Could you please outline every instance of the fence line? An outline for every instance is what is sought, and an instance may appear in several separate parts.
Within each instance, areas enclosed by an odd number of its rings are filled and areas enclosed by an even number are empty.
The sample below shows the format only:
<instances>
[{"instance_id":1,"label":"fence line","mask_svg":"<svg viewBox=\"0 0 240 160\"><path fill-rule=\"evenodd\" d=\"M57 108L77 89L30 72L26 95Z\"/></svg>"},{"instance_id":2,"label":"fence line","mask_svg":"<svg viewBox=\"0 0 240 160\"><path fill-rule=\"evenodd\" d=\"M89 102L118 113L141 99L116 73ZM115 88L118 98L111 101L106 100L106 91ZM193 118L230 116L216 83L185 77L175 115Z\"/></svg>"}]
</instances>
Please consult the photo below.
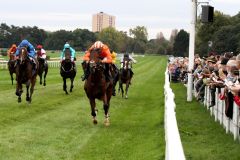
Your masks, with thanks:
<instances>
[{"instance_id":1,"label":"fence line","mask_svg":"<svg viewBox=\"0 0 240 160\"><path fill-rule=\"evenodd\" d=\"M165 102L165 116L164 114L165 136L166 145L165 154L165 160L185 160L185 156L184 154L182 145L178 129L175 112L175 108L176 106L174 100L174 94L171 89L170 86L169 78L168 67L165 72L165 82L164 86Z\"/></svg>"},{"instance_id":2,"label":"fence line","mask_svg":"<svg viewBox=\"0 0 240 160\"><path fill-rule=\"evenodd\" d=\"M215 106L209 108L211 101L211 97L209 85L205 87L204 101L204 105L209 111L211 116L214 116L215 121L219 121L220 124L225 128L226 132L226 133L230 133L233 134L235 141L236 139L240 140L240 133L239 135L240 129L240 118L239 107L234 101L233 106L233 117L232 119L228 118L225 114L225 101L220 99L218 93L223 93L224 88L220 88L222 89L220 91L218 87L215 93ZM194 91L194 95L197 96L196 91Z\"/></svg>"},{"instance_id":3,"label":"fence line","mask_svg":"<svg viewBox=\"0 0 240 160\"><path fill-rule=\"evenodd\" d=\"M0 60L0 69L8 69L8 63L7 65L8 61L4 60Z\"/></svg>"},{"instance_id":4,"label":"fence line","mask_svg":"<svg viewBox=\"0 0 240 160\"><path fill-rule=\"evenodd\" d=\"M46 61L48 62L48 66L51 68L59 68L60 66L60 61ZM8 64L7 66L8 61L4 60L0 60L0 69L8 69ZM75 61L76 65L81 65L81 61Z\"/></svg>"}]
</instances>

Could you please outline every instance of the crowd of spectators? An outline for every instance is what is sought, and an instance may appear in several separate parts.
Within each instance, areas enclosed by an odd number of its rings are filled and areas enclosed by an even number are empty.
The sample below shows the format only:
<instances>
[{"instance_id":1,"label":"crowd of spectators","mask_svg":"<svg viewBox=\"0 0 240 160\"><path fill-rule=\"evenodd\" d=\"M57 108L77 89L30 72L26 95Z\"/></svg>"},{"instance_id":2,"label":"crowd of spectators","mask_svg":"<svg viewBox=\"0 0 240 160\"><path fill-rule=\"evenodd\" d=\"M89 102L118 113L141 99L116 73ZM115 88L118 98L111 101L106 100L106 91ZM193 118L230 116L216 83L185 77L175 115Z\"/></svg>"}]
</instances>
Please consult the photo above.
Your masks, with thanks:
<instances>
[{"instance_id":1,"label":"crowd of spectators","mask_svg":"<svg viewBox=\"0 0 240 160\"><path fill-rule=\"evenodd\" d=\"M209 86L210 90L211 100L209 107L213 107L215 104L215 95L218 87L220 92L218 94L220 99L225 101L225 113L227 117L232 118L233 108L233 102L235 101L237 105L240 105L240 81L239 77L240 65L240 55L234 56L232 52L227 52L222 55L218 55L214 53L209 54L209 56L200 58L199 55L196 54L194 58L194 68L192 72L194 81L194 88L197 94L196 98L199 102L203 103L204 99L205 89L206 86ZM187 83L188 63L189 62L188 58L178 57L170 57L169 59L168 68L172 82L180 82ZM225 92L221 92L222 89Z\"/></svg>"}]
</instances>

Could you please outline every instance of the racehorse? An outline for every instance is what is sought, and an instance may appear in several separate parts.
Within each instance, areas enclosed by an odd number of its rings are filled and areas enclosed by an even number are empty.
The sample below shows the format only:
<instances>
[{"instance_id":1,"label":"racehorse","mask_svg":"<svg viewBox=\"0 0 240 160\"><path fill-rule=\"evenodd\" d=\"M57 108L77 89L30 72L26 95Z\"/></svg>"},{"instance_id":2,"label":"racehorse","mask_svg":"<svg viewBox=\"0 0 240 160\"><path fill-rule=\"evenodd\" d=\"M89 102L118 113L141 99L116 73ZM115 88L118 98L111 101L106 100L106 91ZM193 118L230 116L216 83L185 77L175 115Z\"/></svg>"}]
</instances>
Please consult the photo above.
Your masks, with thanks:
<instances>
[{"instance_id":1,"label":"racehorse","mask_svg":"<svg viewBox=\"0 0 240 160\"><path fill-rule=\"evenodd\" d=\"M93 124L97 124L98 123L96 118L97 110L95 100L96 99L103 101L103 106L105 114L105 118L104 122L105 126L109 126L110 124L109 117L109 113L110 101L112 94L112 90L113 84L112 80L108 81L107 81L104 73L105 71L105 64L101 62L98 51L94 50L90 52L90 60L88 65L89 69L89 75L85 82L84 87L84 89L89 100L91 107L91 114L93 118Z\"/></svg>"},{"instance_id":2,"label":"racehorse","mask_svg":"<svg viewBox=\"0 0 240 160\"><path fill-rule=\"evenodd\" d=\"M60 73L63 79L63 90L64 90L66 94L68 94L66 82L67 77L68 78L70 78L71 83L70 90L71 93L74 86L73 84L75 76L76 76L76 71L74 67L74 65L71 61L71 56L70 49L66 49L64 55L65 53L65 60L62 61L60 69Z\"/></svg>"},{"instance_id":3,"label":"racehorse","mask_svg":"<svg viewBox=\"0 0 240 160\"><path fill-rule=\"evenodd\" d=\"M28 56L28 53L26 48L24 47L20 49L19 55L19 59L17 60L16 71L16 77L17 83L16 90L16 94L18 97L18 101L20 104L21 100L21 95L23 91L22 88L22 84L25 84L26 86L27 91L26 96L26 102L27 100L30 104L32 100L32 95L34 91L34 88L36 81L38 66L38 62L36 62L36 66L37 67L33 68L33 63ZM29 86L30 88L30 97L29 94Z\"/></svg>"},{"instance_id":4,"label":"racehorse","mask_svg":"<svg viewBox=\"0 0 240 160\"><path fill-rule=\"evenodd\" d=\"M120 69L119 76L119 86L118 91L119 93L121 89L122 98L124 97L124 93L123 84L127 85L126 86L125 91L125 97L127 100L128 96L128 89L130 84L131 78L131 72L129 67L130 63L130 60L125 58L124 58L123 62L121 63L123 63L123 67Z\"/></svg>"},{"instance_id":5,"label":"racehorse","mask_svg":"<svg viewBox=\"0 0 240 160\"><path fill-rule=\"evenodd\" d=\"M115 87L119 79L119 70L115 64L113 64L110 66L110 70L113 80L113 86L112 95L115 96L116 95L116 91Z\"/></svg>"},{"instance_id":6,"label":"racehorse","mask_svg":"<svg viewBox=\"0 0 240 160\"><path fill-rule=\"evenodd\" d=\"M42 59L44 58L38 57L37 58L39 65L39 67L38 74L40 78L40 84L42 84L42 75L44 71L44 76L43 79L44 77L43 85L46 86L46 78L48 71L48 66L47 62L44 61L46 60Z\"/></svg>"},{"instance_id":7,"label":"racehorse","mask_svg":"<svg viewBox=\"0 0 240 160\"><path fill-rule=\"evenodd\" d=\"M12 84L13 86L13 73L16 73L15 68L16 61L15 58L14 53L10 53L10 58L8 62L8 68L11 78Z\"/></svg>"}]
</instances>

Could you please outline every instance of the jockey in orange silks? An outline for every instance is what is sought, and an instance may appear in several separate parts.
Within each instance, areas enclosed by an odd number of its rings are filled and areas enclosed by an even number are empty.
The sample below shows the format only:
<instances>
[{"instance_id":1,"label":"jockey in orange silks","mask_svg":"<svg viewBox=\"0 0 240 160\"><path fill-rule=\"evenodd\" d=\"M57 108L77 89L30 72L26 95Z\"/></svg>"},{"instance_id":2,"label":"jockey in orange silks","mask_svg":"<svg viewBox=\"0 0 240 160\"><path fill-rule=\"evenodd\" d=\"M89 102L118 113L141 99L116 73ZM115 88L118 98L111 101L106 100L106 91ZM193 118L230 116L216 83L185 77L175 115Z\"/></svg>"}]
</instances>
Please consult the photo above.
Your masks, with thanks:
<instances>
[{"instance_id":1,"label":"jockey in orange silks","mask_svg":"<svg viewBox=\"0 0 240 160\"><path fill-rule=\"evenodd\" d=\"M90 59L90 52L93 50L98 50L99 52L99 57L102 59L101 62L106 64L105 74L107 82L108 81L109 81L111 77L109 73L109 64L112 64L112 58L109 48L106 44L104 44L100 41L96 41L86 52L83 58L83 64L86 63L88 63ZM85 68L84 69L84 75L82 77L82 81L83 81L88 78L89 72L89 67Z\"/></svg>"}]
</instances>

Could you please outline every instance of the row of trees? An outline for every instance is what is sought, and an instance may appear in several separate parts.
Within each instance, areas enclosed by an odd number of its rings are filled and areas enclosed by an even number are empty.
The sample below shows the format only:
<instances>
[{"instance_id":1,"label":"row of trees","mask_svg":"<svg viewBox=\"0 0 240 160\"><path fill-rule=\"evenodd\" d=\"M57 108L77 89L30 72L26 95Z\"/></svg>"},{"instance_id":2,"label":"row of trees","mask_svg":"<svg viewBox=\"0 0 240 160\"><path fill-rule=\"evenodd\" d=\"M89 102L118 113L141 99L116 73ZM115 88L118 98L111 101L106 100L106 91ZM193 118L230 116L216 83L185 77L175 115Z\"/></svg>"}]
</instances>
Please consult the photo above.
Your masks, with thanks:
<instances>
[{"instance_id":1,"label":"row of trees","mask_svg":"<svg viewBox=\"0 0 240 160\"><path fill-rule=\"evenodd\" d=\"M237 15L233 16L226 15L218 11L217 10L214 14L214 21L215 22L211 23L204 24L199 21L198 20L197 26L196 47L196 53L198 53L203 56L203 55L207 55L210 52L215 52L219 54L221 54L225 52L233 52L236 56L240 51L240 11Z\"/></svg>"},{"instance_id":2,"label":"row of trees","mask_svg":"<svg viewBox=\"0 0 240 160\"><path fill-rule=\"evenodd\" d=\"M46 31L35 26L33 27L19 27L13 25L9 26L3 22L0 26L0 48L8 48L14 43L19 44L22 39L27 39L34 45L40 44L44 45L44 49L57 50L61 50L65 42L69 42L76 50L84 51L93 43L97 40L100 40L109 45L111 49L117 52L130 52L145 54L173 54L174 50L178 51L178 47L174 47L174 41L175 37L171 37L170 41L165 39L162 33L155 39L148 40L148 34L147 29L143 26L138 26L134 28L129 30L129 35L125 32L116 30L115 28L106 28L98 33L94 33L86 29L75 29L74 31L58 30L60 31L50 32ZM185 31L184 34L188 34ZM178 45L182 47L179 43ZM181 39L181 37L177 39Z\"/></svg>"}]
</instances>

